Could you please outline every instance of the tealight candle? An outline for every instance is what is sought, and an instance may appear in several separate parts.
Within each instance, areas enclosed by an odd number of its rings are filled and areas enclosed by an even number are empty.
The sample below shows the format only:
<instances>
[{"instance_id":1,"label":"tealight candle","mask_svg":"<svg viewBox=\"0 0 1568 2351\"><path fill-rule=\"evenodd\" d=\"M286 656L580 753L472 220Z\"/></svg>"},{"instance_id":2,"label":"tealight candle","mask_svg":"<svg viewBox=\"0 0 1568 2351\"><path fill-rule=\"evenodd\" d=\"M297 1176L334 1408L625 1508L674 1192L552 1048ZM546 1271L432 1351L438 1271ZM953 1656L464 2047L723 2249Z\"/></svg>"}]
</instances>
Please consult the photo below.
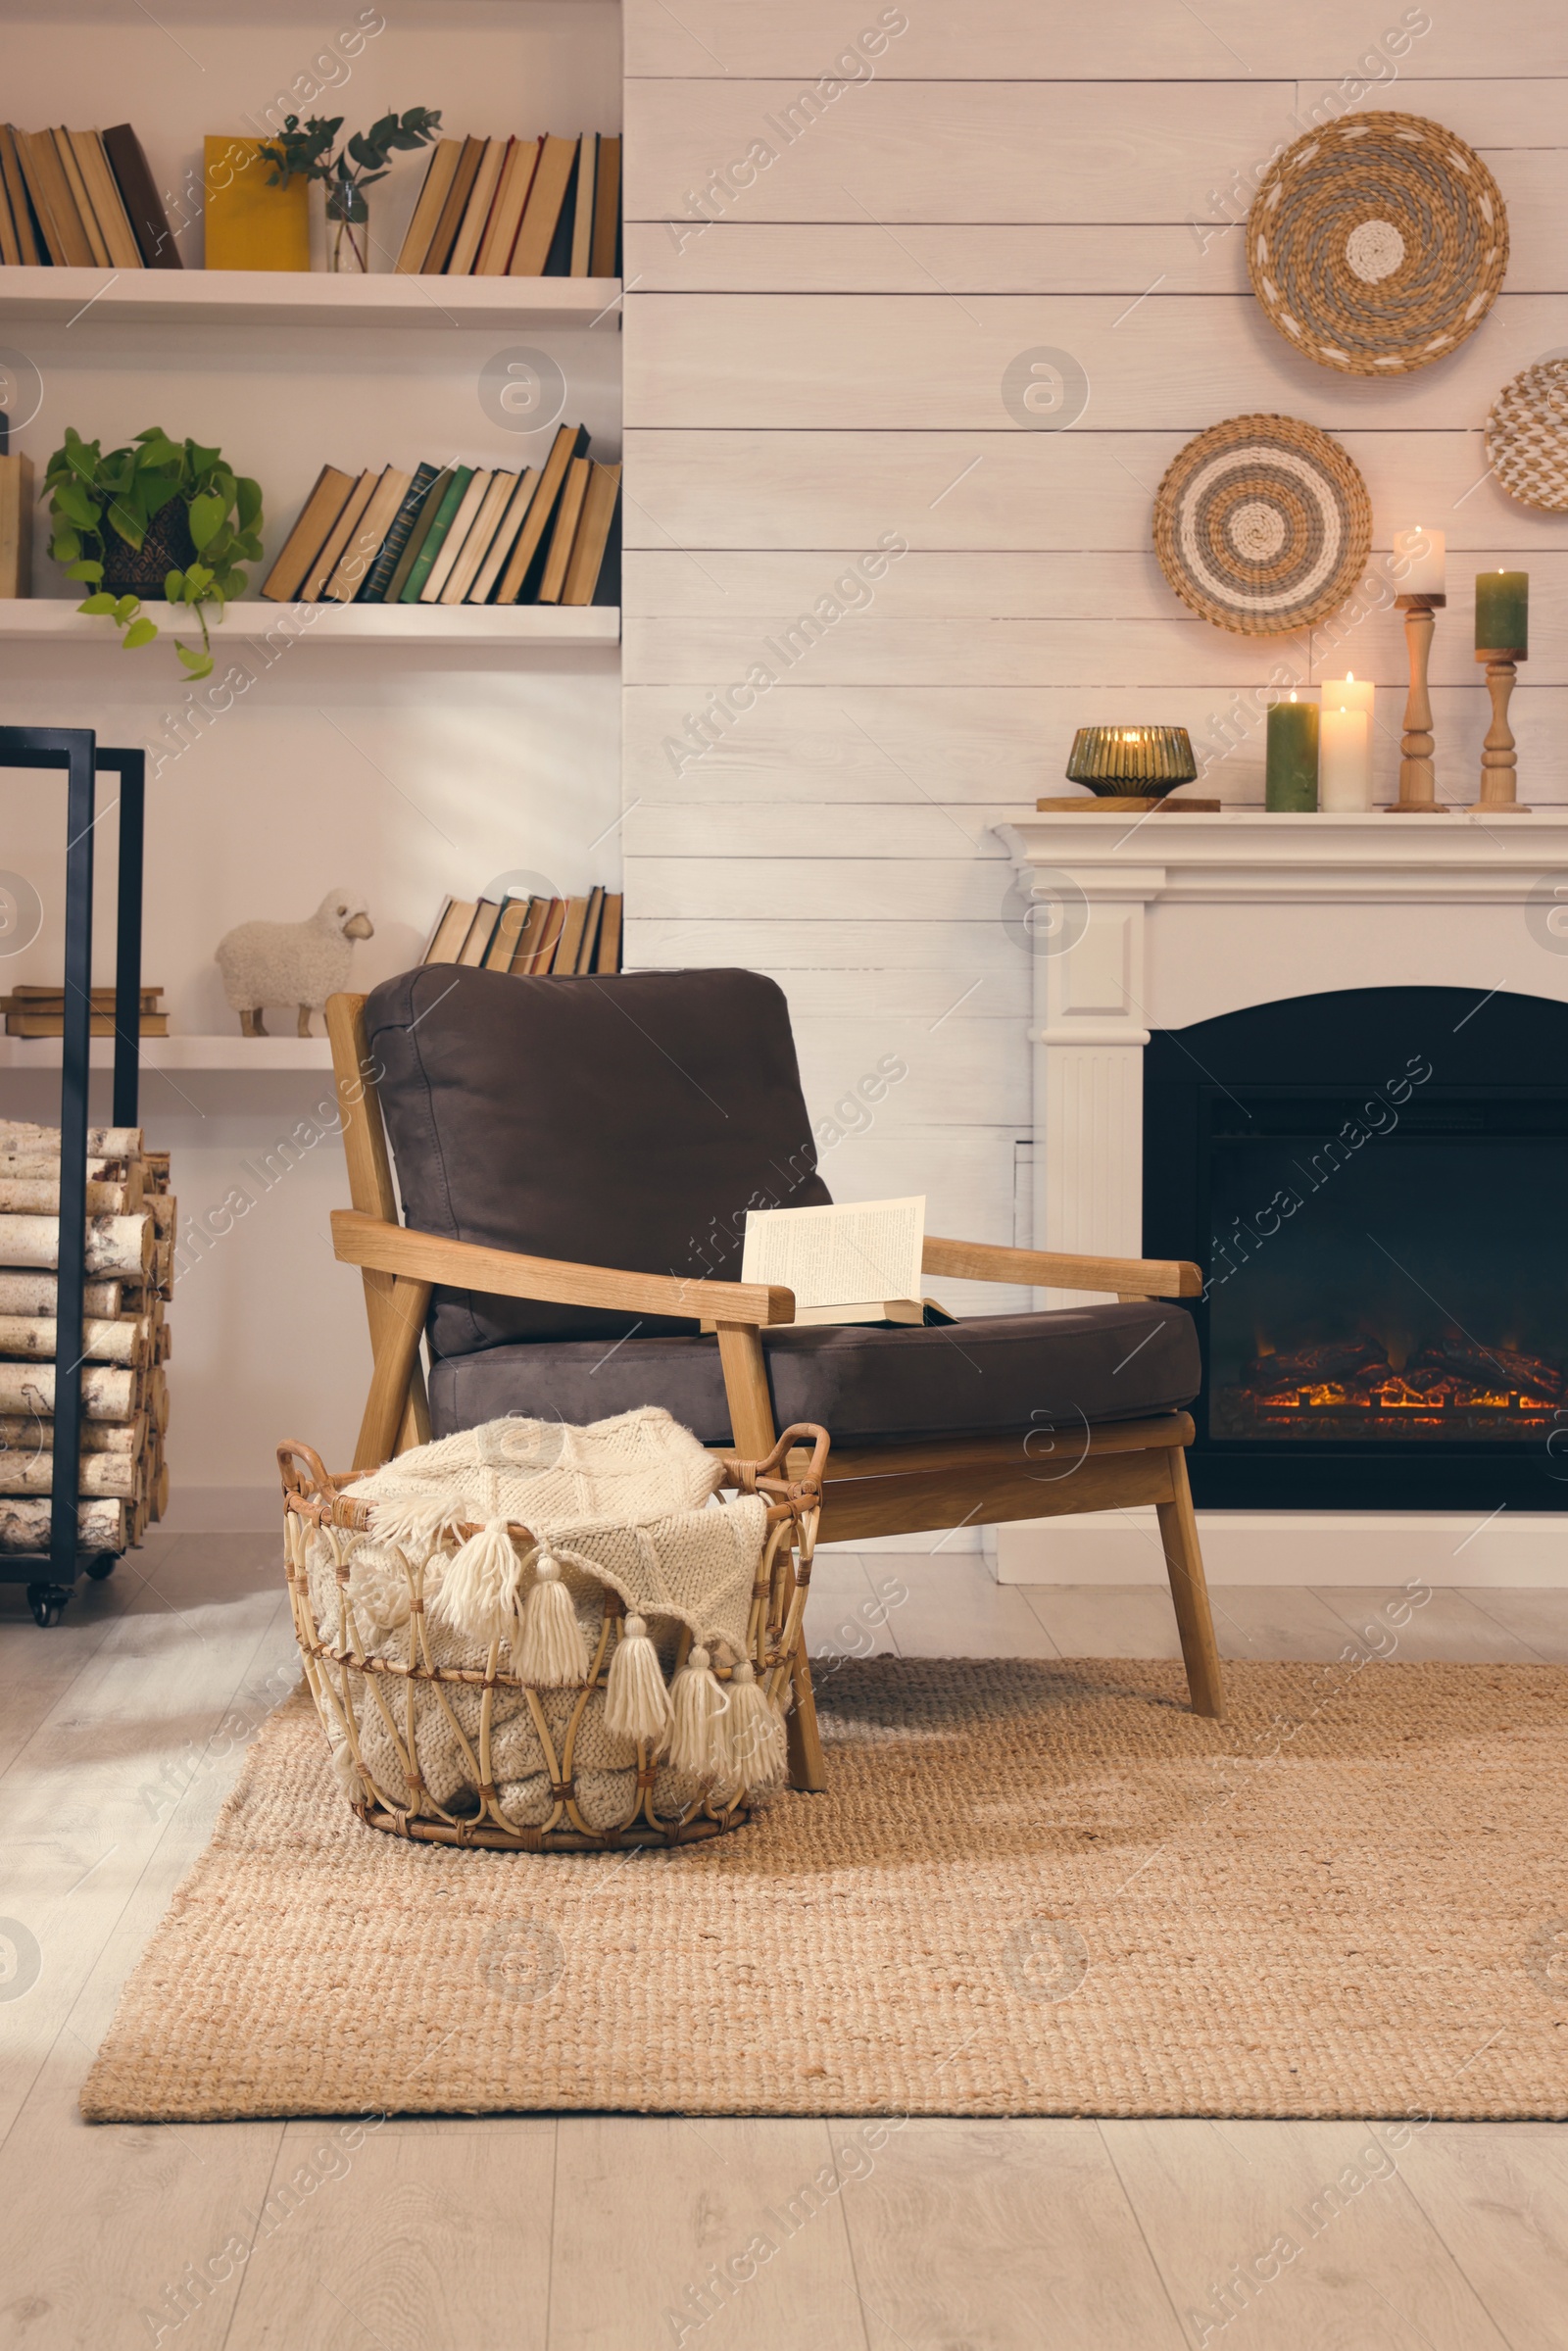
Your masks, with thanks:
<instances>
[{"instance_id":1,"label":"tealight candle","mask_svg":"<svg viewBox=\"0 0 1568 2351\"><path fill-rule=\"evenodd\" d=\"M1318 806L1324 810L1367 809L1371 807L1368 718L1366 710L1335 707L1326 699L1320 717Z\"/></svg>"},{"instance_id":2,"label":"tealight candle","mask_svg":"<svg viewBox=\"0 0 1568 2351\"><path fill-rule=\"evenodd\" d=\"M1275 812L1310 812L1318 807L1319 712L1315 704L1298 702L1294 690L1288 701L1272 705L1267 714L1265 807Z\"/></svg>"},{"instance_id":3,"label":"tealight candle","mask_svg":"<svg viewBox=\"0 0 1568 2351\"><path fill-rule=\"evenodd\" d=\"M1395 534L1393 545L1396 562L1396 582L1398 594L1414 596L1444 597L1446 593L1446 534L1425 530L1418 524L1413 529Z\"/></svg>"},{"instance_id":4,"label":"tealight candle","mask_svg":"<svg viewBox=\"0 0 1568 2351\"><path fill-rule=\"evenodd\" d=\"M1500 569L1476 576L1475 652L1511 653L1518 656L1528 655L1528 605L1529 573Z\"/></svg>"}]
</instances>

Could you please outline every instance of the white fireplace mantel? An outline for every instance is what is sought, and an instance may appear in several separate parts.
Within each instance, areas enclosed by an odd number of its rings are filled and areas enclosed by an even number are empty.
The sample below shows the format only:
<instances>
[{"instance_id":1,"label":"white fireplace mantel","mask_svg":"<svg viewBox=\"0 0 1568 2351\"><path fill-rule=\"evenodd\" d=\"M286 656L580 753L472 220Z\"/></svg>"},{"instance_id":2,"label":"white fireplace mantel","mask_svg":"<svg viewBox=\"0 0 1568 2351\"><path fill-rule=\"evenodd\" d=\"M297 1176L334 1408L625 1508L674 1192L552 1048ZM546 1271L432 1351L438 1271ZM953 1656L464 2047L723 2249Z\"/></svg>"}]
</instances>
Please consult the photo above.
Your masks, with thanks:
<instances>
[{"instance_id":1,"label":"white fireplace mantel","mask_svg":"<svg viewBox=\"0 0 1568 2351\"><path fill-rule=\"evenodd\" d=\"M1033 953L1034 1247L1133 1256L1142 1253L1143 1054L1152 1029L1176 1029L1251 1005L1335 990L1392 986L1475 989L1477 1004L1499 989L1568 1001L1568 806L1510 815L1271 814L1256 808L1135 817L1109 807L1063 813L1025 813L997 828L1015 865L1020 933ZM1057 1575L1135 1580L1162 1571L1130 1530L1100 1527L1102 1569L1090 1565L1097 1520L1050 1521L1050 1565L1043 1564L1046 1534L1027 1527L1000 1531L997 1571L1011 1581ZM1568 1524L1558 1519L1551 1551L1568 1561ZM1421 1036L1411 1046L1441 1053L1442 1036ZM1517 1581L1536 1580L1541 1567L1520 1560ZM1042 1293L1041 1304L1069 1303L1067 1297Z\"/></svg>"}]
</instances>

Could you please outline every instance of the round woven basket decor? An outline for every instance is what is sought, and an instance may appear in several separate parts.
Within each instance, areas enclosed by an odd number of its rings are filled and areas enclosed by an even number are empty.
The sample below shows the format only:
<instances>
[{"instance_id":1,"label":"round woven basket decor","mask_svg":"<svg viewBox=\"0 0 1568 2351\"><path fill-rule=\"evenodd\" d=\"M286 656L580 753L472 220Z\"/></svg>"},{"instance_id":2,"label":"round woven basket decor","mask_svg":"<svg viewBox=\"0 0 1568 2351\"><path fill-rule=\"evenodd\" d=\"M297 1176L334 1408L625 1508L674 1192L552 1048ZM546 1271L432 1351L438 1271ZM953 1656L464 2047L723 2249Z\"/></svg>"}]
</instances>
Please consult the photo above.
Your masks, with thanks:
<instances>
[{"instance_id":1,"label":"round woven basket decor","mask_svg":"<svg viewBox=\"0 0 1568 2351\"><path fill-rule=\"evenodd\" d=\"M1298 139L1269 168L1248 215L1248 260L1253 290L1272 323L1288 340L1319 364L1356 375L1397 374L1421 367L1452 351L1475 330L1502 284L1508 257L1507 215L1496 184L1478 154L1444 126L1418 117L1382 112L1346 117Z\"/></svg>"},{"instance_id":2,"label":"round woven basket decor","mask_svg":"<svg viewBox=\"0 0 1568 2351\"><path fill-rule=\"evenodd\" d=\"M1515 500L1547 511L1568 511L1568 358L1538 363L1520 373L1503 389L1490 415L1486 430L1486 449L1490 464L1499 483Z\"/></svg>"},{"instance_id":3,"label":"round woven basket decor","mask_svg":"<svg viewBox=\"0 0 1568 2351\"><path fill-rule=\"evenodd\" d=\"M1322 429L1273 414L1228 419L1198 436L1172 462L1156 493L1153 525L1155 552L1172 588L1194 611L1221 627L1253 635L1282 634L1319 622L1343 603L1360 578L1371 541L1371 505L1361 474L1341 446Z\"/></svg>"}]
</instances>

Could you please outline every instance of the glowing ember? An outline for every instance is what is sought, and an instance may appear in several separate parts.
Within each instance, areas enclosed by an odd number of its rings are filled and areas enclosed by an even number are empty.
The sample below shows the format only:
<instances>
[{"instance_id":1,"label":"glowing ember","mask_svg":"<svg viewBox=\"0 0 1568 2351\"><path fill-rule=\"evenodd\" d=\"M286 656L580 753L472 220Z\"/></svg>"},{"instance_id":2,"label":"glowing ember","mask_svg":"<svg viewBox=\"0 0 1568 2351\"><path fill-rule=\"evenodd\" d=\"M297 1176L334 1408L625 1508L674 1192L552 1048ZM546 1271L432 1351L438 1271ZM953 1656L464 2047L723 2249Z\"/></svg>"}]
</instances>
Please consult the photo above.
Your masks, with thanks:
<instances>
[{"instance_id":1,"label":"glowing ember","mask_svg":"<svg viewBox=\"0 0 1568 2351\"><path fill-rule=\"evenodd\" d=\"M1484 1438L1516 1439L1546 1431L1568 1401L1568 1382L1561 1364L1514 1347L1487 1346L1456 1332L1413 1351L1396 1368L1390 1355L1400 1350L1361 1338L1277 1351L1264 1350L1243 1366L1241 1385L1219 1389L1215 1397L1215 1435L1233 1437L1264 1435L1308 1439Z\"/></svg>"}]
</instances>

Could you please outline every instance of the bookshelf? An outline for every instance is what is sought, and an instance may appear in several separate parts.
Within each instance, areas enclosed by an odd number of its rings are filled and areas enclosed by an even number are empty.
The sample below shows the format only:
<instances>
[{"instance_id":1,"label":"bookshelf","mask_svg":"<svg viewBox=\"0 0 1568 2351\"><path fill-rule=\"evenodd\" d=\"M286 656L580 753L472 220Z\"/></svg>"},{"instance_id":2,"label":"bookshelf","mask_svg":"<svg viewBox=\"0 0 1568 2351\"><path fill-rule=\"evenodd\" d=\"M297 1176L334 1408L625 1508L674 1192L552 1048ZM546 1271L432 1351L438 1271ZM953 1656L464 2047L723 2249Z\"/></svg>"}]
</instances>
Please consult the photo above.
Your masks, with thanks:
<instances>
[{"instance_id":1,"label":"bookshelf","mask_svg":"<svg viewBox=\"0 0 1568 2351\"><path fill-rule=\"evenodd\" d=\"M484 370L520 346L553 360L566 386L560 419L588 426L595 459L620 457L621 287L604 278L398 277L392 269L425 167L409 156L371 195L372 267L366 278L327 274L315 194L311 273L205 270L201 217L190 204L207 133L244 134L357 18L358 2L320 26L270 0L183 0L175 14L122 0L62 0L48 13L7 13L6 119L23 125L133 123L162 191L182 195L191 218L182 271L0 269L0 348L31 365L43 405L11 412L37 476L68 423L110 448L150 423L213 442L265 492L267 559L214 636L218 681L236 663L250 680L210 724L166 637L132 654L73 609L77 599L39 551L31 601L0 607L0 718L12 723L95 725L103 741L148 745L147 975L164 985L173 1035L141 1041L148 1134L174 1154L182 1216L217 1210L237 1186L259 1200L181 1287L171 1452L178 1491L265 1487L278 1436L302 1428L335 1459L351 1445L368 1363L357 1275L334 1266L324 1236L345 1183L336 1141L291 1153L285 1139L326 1128L332 1085L325 1040L296 1038L290 1009L270 1010L268 1038L241 1039L212 955L220 937L247 919L302 920L339 884L368 906L376 935L356 948L350 986L363 991L417 960L444 896L472 899L502 877L525 872L568 895L620 883L620 614L604 607L290 607L256 595L324 463L346 469L455 460L496 469L539 465L559 419L514 430L485 398ZM343 116L352 129L391 107L436 106L454 134L620 128L622 16L615 0L403 0L308 111ZM0 986L59 976L59 849L29 808L24 776L0 774L0 866L32 882L43 908L37 939L0 964ZM57 1041L0 1039L0 1112L45 1118L59 1083ZM269 661L263 640L282 623L310 649ZM94 1087L107 1087L109 1040L96 1042ZM244 1169L290 1165L269 1192ZM102 793L105 855L119 820ZM98 948L101 976L113 934L106 914Z\"/></svg>"},{"instance_id":2,"label":"bookshelf","mask_svg":"<svg viewBox=\"0 0 1568 2351\"><path fill-rule=\"evenodd\" d=\"M330 1070L330 1045L324 1037L268 1036L251 1040L237 1034L186 1035L140 1039L140 1064L143 1071L201 1073L243 1072L258 1074ZM61 1066L62 1041L57 1039L0 1037L0 1071L57 1071ZM106 1071L113 1067L114 1039L97 1037L91 1041L91 1068Z\"/></svg>"},{"instance_id":3,"label":"bookshelf","mask_svg":"<svg viewBox=\"0 0 1568 2351\"><path fill-rule=\"evenodd\" d=\"M401 276L379 271L365 276L234 270L124 270L0 267L0 314L6 320L74 323L91 314L95 322L122 321L133 325L386 327L454 324L476 328L618 328L621 281L611 278L500 278Z\"/></svg>"},{"instance_id":4,"label":"bookshelf","mask_svg":"<svg viewBox=\"0 0 1568 2351\"><path fill-rule=\"evenodd\" d=\"M255 644L279 631L293 645L395 646L400 651L490 646L614 645L619 638L619 608L546 606L363 606L325 602L307 607L251 598L229 605L221 624L209 622L216 656L225 644ZM66 642L87 656L99 650L123 661L118 637L103 619L81 614L65 598L0 599L0 642ZM199 629L183 609L145 599L141 610L162 629L175 629L186 642L196 642ZM156 647L131 659L157 659Z\"/></svg>"}]
</instances>

